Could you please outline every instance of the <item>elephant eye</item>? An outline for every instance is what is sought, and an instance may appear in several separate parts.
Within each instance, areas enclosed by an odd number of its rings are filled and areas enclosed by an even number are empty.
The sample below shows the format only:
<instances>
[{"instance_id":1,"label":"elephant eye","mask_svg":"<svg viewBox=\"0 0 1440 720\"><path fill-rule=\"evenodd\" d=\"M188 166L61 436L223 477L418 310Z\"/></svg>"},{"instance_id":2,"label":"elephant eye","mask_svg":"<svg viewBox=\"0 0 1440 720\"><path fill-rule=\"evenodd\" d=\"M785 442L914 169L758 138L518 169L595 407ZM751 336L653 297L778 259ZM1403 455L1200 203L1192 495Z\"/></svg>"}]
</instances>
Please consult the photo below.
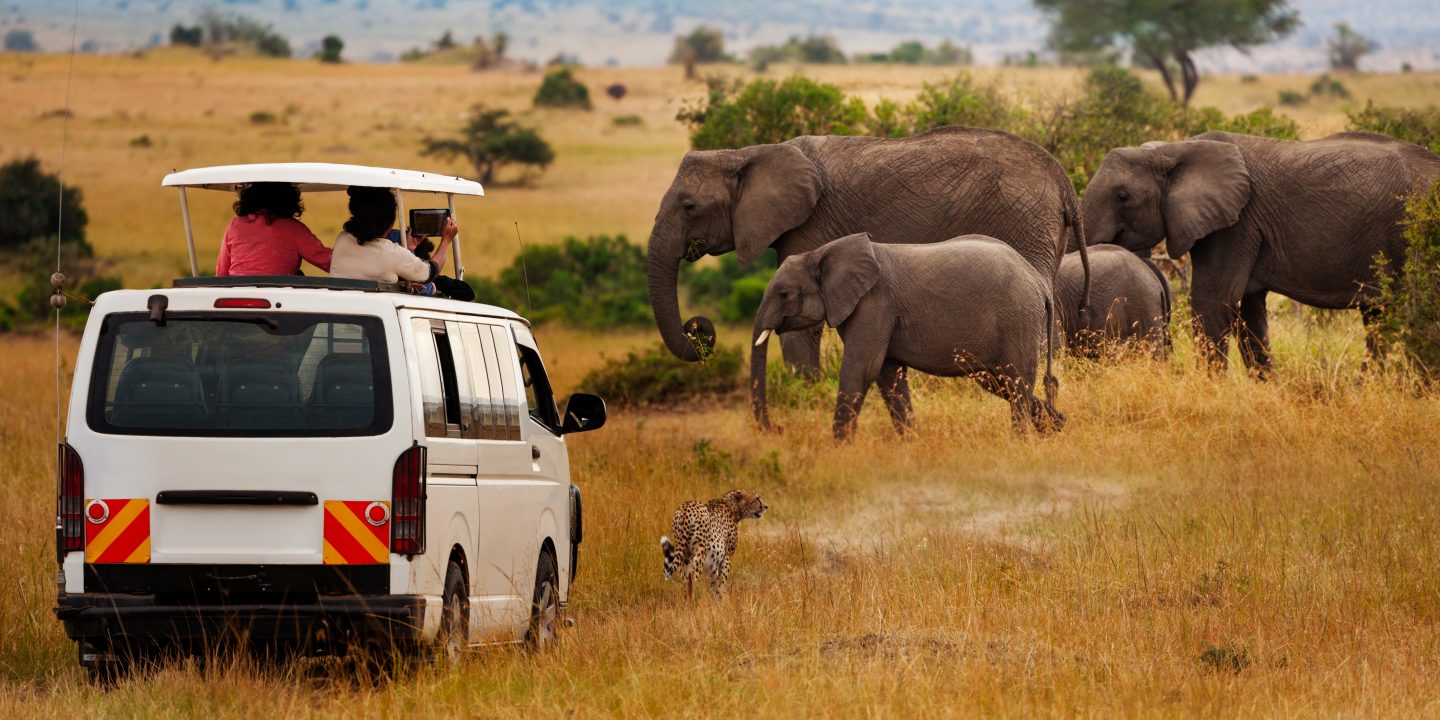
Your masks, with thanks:
<instances>
[{"instance_id":1,"label":"elephant eye","mask_svg":"<svg viewBox=\"0 0 1440 720\"><path fill-rule=\"evenodd\" d=\"M1130 196L1128 192L1124 188L1117 191L1116 197L1118 202L1123 204L1128 200Z\"/></svg>"},{"instance_id":2,"label":"elephant eye","mask_svg":"<svg viewBox=\"0 0 1440 720\"><path fill-rule=\"evenodd\" d=\"M687 214L695 212L696 205L694 201L686 199L682 203L682 208Z\"/></svg>"}]
</instances>

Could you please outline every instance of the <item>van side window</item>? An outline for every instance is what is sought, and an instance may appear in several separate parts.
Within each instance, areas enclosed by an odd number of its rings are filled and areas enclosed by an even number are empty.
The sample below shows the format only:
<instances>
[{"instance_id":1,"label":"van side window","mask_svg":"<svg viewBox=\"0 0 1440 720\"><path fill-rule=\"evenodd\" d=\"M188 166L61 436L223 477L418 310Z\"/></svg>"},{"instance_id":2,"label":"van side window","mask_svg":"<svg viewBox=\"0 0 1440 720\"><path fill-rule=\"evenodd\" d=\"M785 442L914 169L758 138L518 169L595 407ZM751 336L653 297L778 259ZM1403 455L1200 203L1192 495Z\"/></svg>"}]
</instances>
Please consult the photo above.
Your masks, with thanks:
<instances>
[{"instance_id":1,"label":"van side window","mask_svg":"<svg viewBox=\"0 0 1440 720\"><path fill-rule=\"evenodd\" d=\"M481 337L481 327L473 323L456 323L459 327L458 335L469 372L469 382L472 392L469 421L470 426L463 436L478 439L501 439L500 428L495 421L492 400L490 367L493 363L489 361ZM489 337L488 328L484 336Z\"/></svg>"},{"instance_id":2,"label":"van side window","mask_svg":"<svg viewBox=\"0 0 1440 720\"><path fill-rule=\"evenodd\" d=\"M529 347L517 344L525 390L529 416L536 422L558 435L560 426L555 402L548 379L538 353Z\"/></svg>"},{"instance_id":3,"label":"van side window","mask_svg":"<svg viewBox=\"0 0 1440 720\"><path fill-rule=\"evenodd\" d=\"M418 318L412 320L412 330L416 339L417 357L421 379L422 401L426 435L433 437L460 436L461 424L459 390L455 361L449 338L442 323L437 324L428 319Z\"/></svg>"},{"instance_id":4,"label":"van side window","mask_svg":"<svg viewBox=\"0 0 1440 720\"><path fill-rule=\"evenodd\" d=\"M489 326L493 344L490 349L494 352L496 369L501 389L499 396L502 400L508 439L515 440L521 439L522 398L515 372L516 365L513 340L507 328L496 326ZM492 393L496 385L492 384Z\"/></svg>"}]
</instances>

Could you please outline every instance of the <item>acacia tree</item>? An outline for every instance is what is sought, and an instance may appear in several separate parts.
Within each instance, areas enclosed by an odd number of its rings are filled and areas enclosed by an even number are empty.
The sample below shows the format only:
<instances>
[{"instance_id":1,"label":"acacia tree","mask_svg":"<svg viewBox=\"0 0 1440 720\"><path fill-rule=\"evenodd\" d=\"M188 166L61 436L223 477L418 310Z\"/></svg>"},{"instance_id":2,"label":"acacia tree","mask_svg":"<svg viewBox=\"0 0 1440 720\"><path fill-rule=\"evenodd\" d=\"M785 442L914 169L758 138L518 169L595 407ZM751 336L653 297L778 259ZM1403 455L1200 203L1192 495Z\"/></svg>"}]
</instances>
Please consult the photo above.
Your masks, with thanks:
<instances>
[{"instance_id":1,"label":"acacia tree","mask_svg":"<svg viewBox=\"0 0 1440 720\"><path fill-rule=\"evenodd\" d=\"M1159 72L1173 100L1188 105L1200 78L1191 54L1200 49L1228 45L1245 53L1250 48L1288 35L1299 25L1298 12L1290 9L1287 0L1035 0L1036 6L1048 15L1053 24L1050 40L1052 48L1065 53L1102 53L1127 46L1138 60ZM1179 73L1180 88L1176 85L1175 70ZM1169 61L1176 63L1173 71Z\"/></svg>"},{"instance_id":2,"label":"acacia tree","mask_svg":"<svg viewBox=\"0 0 1440 720\"><path fill-rule=\"evenodd\" d=\"M1350 28L1347 23L1341 22L1334 25L1335 35L1326 41L1329 64L1332 69L1343 71L1358 71L1358 61L1364 55L1374 50L1377 46L1373 41Z\"/></svg>"},{"instance_id":3,"label":"acacia tree","mask_svg":"<svg viewBox=\"0 0 1440 720\"><path fill-rule=\"evenodd\" d=\"M422 142L422 155L446 158L463 157L472 164L476 171L478 182L490 184L497 169L508 164L532 165L542 169L555 159L553 148L532 128L520 125L511 120L507 110L487 108L483 105L474 105L470 119L455 138L425 138Z\"/></svg>"}]
</instances>

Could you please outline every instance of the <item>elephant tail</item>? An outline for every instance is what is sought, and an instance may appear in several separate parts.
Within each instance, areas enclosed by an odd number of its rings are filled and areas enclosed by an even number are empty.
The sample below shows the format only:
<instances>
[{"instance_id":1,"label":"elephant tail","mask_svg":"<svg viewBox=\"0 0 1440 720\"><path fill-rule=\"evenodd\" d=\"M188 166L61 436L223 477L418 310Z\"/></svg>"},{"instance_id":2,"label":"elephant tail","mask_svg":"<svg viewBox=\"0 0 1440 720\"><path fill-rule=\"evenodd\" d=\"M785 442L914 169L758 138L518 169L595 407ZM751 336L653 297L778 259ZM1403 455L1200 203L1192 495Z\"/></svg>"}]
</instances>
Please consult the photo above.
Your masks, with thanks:
<instances>
[{"instance_id":1,"label":"elephant tail","mask_svg":"<svg viewBox=\"0 0 1440 720\"><path fill-rule=\"evenodd\" d=\"M1172 313L1172 290L1168 279L1158 265L1151 260L1144 259L1145 263L1156 277L1160 284L1163 316L1162 334L1160 340L1162 353L1168 356L1172 348L1172 339L1170 333L1170 325Z\"/></svg>"},{"instance_id":2,"label":"elephant tail","mask_svg":"<svg viewBox=\"0 0 1440 720\"><path fill-rule=\"evenodd\" d=\"M1043 380L1045 400L1046 404L1053 410L1058 393L1058 381L1053 374L1054 320L1054 311L1052 294L1046 292L1045 299L1045 309L1046 355L1045 372Z\"/></svg>"},{"instance_id":3,"label":"elephant tail","mask_svg":"<svg viewBox=\"0 0 1440 720\"><path fill-rule=\"evenodd\" d=\"M1066 195L1065 222L1068 227L1073 230L1074 237L1080 257L1083 270L1083 283L1078 310L1078 316L1083 327L1088 321L1091 289L1091 269L1088 254L1086 233L1082 214L1079 209L1077 197L1072 186L1066 177L1062 190ZM1062 246L1065 244L1062 229Z\"/></svg>"}]
</instances>

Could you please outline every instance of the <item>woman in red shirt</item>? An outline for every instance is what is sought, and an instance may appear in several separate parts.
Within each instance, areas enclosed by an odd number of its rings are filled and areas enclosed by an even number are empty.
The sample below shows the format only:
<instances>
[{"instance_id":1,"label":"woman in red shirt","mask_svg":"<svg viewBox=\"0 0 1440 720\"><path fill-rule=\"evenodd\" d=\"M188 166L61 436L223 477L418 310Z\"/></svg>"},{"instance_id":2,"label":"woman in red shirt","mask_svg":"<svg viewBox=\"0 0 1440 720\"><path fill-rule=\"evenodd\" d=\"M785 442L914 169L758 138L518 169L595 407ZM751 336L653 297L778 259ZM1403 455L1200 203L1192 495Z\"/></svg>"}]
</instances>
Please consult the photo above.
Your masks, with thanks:
<instances>
[{"instance_id":1,"label":"woman in red shirt","mask_svg":"<svg viewBox=\"0 0 1440 720\"><path fill-rule=\"evenodd\" d=\"M258 182L243 187L233 208L236 214L227 227L221 246L216 269L216 276L300 275L300 259L304 259L320 269L329 272L332 252L298 219L304 210L299 191L292 183Z\"/></svg>"}]
</instances>

